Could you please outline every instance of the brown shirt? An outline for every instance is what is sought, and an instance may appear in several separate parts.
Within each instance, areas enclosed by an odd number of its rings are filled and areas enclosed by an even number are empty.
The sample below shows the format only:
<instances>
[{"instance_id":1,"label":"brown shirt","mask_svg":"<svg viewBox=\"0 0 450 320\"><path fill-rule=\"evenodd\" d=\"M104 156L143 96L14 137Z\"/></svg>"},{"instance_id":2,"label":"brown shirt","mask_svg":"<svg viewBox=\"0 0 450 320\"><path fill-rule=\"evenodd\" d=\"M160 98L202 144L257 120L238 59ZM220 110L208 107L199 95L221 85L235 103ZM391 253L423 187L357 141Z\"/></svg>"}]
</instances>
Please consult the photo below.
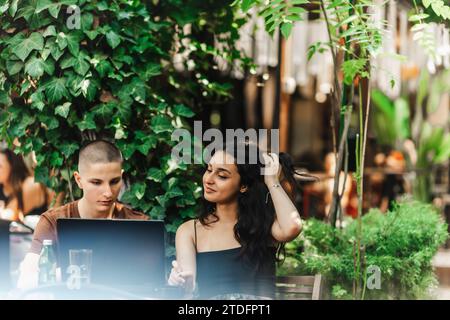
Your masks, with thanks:
<instances>
[{"instance_id":1,"label":"brown shirt","mask_svg":"<svg viewBox=\"0 0 450 320\"><path fill-rule=\"evenodd\" d=\"M63 206L49 210L43 214L41 216L33 235L33 239L30 251L31 253L40 254L43 241L47 239L52 240L54 244L57 242L56 221L61 218L72 218L79 219L81 218L78 210L78 201L74 201ZM149 217L137 211L135 211L121 204L116 202L112 217L115 219L125 219L148 220Z\"/></svg>"}]
</instances>

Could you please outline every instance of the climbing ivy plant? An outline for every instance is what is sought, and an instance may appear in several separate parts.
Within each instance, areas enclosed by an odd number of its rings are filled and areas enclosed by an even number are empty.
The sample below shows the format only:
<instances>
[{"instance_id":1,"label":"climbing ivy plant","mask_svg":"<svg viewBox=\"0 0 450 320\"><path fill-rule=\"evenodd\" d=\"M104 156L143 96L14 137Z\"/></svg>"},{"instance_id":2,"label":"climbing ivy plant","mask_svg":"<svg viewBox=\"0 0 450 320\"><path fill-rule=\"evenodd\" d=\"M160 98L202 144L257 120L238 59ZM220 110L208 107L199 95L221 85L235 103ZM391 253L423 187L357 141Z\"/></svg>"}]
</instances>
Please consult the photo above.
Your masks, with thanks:
<instances>
[{"instance_id":1,"label":"climbing ivy plant","mask_svg":"<svg viewBox=\"0 0 450 320\"><path fill-rule=\"evenodd\" d=\"M0 136L11 144L16 140L21 144L15 150L26 155L34 150L37 160L36 179L50 187L67 195L66 200L80 196L80 191L72 187L71 179L76 166L76 155L83 141L96 138L112 139L122 151L125 160L124 167L128 188L121 200L157 219L165 219L168 232L173 233L182 221L195 215L197 200L201 193L194 167L171 160L171 148L177 142L171 140L171 133L177 128L189 128L190 121L201 109L200 100L205 106L210 101L223 101L230 96L226 78L217 76L214 57L220 56L231 64L237 60L245 60L234 46L240 24L228 2L167 0L163 1L43 0L0 0ZM185 54L181 67L175 68L173 58L175 53ZM216 50L212 40L215 35L221 35L220 41L228 45Z\"/></svg>"}]
</instances>

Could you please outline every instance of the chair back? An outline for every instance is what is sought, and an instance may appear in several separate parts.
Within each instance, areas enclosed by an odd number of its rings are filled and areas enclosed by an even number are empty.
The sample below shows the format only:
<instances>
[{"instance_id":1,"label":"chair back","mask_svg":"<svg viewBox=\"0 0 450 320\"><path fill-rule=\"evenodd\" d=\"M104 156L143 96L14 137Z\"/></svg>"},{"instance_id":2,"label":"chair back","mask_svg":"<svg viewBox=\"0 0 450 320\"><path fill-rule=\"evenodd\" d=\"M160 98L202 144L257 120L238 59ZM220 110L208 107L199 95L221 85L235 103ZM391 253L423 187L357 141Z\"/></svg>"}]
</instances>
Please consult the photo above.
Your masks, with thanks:
<instances>
[{"instance_id":1,"label":"chair back","mask_svg":"<svg viewBox=\"0 0 450 320\"><path fill-rule=\"evenodd\" d=\"M319 274L314 276L278 276L276 282L276 298L280 300L320 300L321 296L322 282L322 276Z\"/></svg>"}]
</instances>

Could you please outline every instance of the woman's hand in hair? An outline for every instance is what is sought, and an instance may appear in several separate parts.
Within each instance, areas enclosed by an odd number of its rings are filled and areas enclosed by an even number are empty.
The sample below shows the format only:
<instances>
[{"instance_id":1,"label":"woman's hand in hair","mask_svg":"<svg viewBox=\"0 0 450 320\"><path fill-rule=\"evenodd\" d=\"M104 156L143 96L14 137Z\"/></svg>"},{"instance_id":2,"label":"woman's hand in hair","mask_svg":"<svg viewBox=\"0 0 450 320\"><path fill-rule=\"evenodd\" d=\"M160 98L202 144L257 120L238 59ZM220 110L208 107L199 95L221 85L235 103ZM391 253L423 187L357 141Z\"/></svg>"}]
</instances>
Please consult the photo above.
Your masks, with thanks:
<instances>
[{"instance_id":1,"label":"woman's hand in hair","mask_svg":"<svg viewBox=\"0 0 450 320\"><path fill-rule=\"evenodd\" d=\"M295 205L292 200L280 184L279 177L282 171L278 155L273 153L268 154L263 154L265 165L264 180L269 190L276 213L275 220L272 226L272 237L279 242L287 242L296 238L302 230L302 223L299 212L297 210Z\"/></svg>"},{"instance_id":2,"label":"woman's hand in hair","mask_svg":"<svg viewBox=\"0 0 450 320\"><path fill-rule=\"evenodd\" d=\"M263 154L264 162L265 166L263 171L265 184L269 187L274 184L279 183L279 177L281 173L281 166L279 162L279 158L277 154L275 153L265 153Z\"/></svg>"}]
</instances>

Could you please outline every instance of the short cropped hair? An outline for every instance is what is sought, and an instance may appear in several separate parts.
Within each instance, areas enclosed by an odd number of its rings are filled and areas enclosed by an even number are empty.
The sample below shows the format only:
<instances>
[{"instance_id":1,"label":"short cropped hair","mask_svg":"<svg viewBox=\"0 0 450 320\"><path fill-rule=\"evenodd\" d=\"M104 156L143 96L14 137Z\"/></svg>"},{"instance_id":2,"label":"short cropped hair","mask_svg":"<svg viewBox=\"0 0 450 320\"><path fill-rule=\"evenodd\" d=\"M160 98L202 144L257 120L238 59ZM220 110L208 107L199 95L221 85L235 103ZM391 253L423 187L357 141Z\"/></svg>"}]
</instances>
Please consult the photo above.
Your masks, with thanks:
<instances>
[{"instance_id":1,"label":"short cropped hair","mask_svg":"<svg viewBox=\"0 0 450 320\"><path fill-rule=\"evenodd\" d=\"M103 140L96 140L92 141L85 145L80 149L78 161L78 166L88 163L90 164L97 163L104 163L119 162L121 165L123 161L122 155L119 149L115 145L110 142Z\"/></svg>"}]
</instances>

